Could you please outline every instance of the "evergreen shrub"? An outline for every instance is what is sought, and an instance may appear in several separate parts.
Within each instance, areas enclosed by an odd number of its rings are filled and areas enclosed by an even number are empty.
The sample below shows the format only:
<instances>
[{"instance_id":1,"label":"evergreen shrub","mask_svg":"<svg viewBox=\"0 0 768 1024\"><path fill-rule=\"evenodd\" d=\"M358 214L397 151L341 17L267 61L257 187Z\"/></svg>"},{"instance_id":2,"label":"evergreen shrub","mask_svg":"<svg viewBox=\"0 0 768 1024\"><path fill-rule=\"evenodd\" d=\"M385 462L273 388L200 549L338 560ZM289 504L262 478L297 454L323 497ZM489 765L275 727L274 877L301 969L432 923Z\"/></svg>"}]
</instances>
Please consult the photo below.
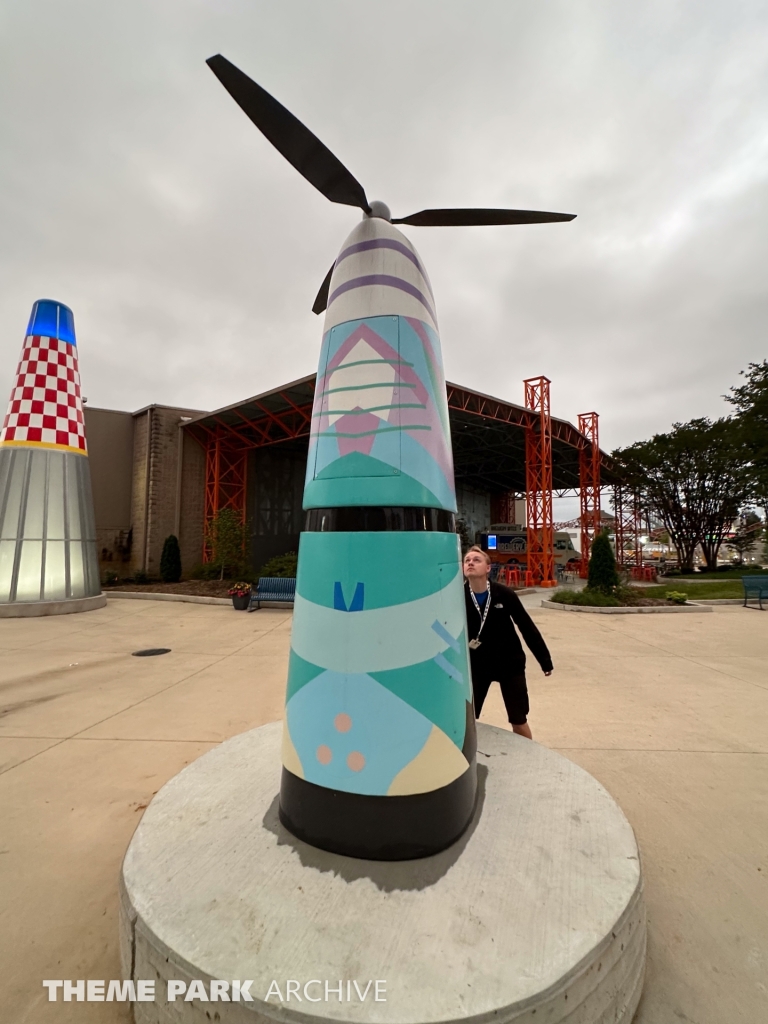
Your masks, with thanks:
<instances>
[{"instance_id":1,"label":"evergreen shrub","mask_svg":"<svg viewBox=\"0 0 768 1024\"><path fill-rule=\"evenodd\" d=\"M613 550L610 543L607 531L603 530L594 538L591 548L588 570L587 589L608 595L613 594L620 581Z\"/></svg>"},{"instance_id":2,"label":"evergreen shrub","mask_svg":"<svg viewBox=\"0 0 768 1024\"><path fill-rule=\"evenodd\" d=\"M178 540L175 535L169 535L165 540L162 551L160 562L160 575L163 582L168 583L178 582L181 577L182 568L180 550Z\"/></svg>"},{"instance_id":3,"label":"evergreen shrub","mask_svg":"<svg viewBox=\"0 0 768 1024\"><path fill-rule=\"evenodd\" d=\"M259 570L259 577L270 577L295 578L297 574L297 565L298 557L297 552L293 551L275 557L271 559Z\"/></svg>"}]
</instances>

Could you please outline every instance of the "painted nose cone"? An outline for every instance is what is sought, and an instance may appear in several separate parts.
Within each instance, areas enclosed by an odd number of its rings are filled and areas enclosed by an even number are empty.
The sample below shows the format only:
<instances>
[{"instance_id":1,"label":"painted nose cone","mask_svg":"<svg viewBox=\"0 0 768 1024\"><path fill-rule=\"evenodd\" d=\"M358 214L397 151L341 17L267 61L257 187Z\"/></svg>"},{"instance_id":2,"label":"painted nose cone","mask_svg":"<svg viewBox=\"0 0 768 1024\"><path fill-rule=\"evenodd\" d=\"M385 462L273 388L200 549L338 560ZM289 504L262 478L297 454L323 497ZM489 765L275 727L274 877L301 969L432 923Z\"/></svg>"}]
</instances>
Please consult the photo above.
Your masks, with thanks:
<instances>
[{"instance_id":1,"label":"painted nose cone","mask_svg":"<svg viewBox=\"0 0 768 1024\"><path fill-rule=\"evenodd\" d=\"M76 345L74 317L71 309L62 303L48 299L41 299L34 303L26 335L35 335L58 339L72 345Z\"/></svg>"},{"instance_id":2,"label":"painted nose cone","mask_svg":"<svg viewBox=\"0 0 768 1024\"><path fill-rule=\"evenodd\" d=\"M372 201L370 205L370 213L364 216L382 219L391 222L391 212L389 207L383 201Z\"/></svg>"}]
</instances>

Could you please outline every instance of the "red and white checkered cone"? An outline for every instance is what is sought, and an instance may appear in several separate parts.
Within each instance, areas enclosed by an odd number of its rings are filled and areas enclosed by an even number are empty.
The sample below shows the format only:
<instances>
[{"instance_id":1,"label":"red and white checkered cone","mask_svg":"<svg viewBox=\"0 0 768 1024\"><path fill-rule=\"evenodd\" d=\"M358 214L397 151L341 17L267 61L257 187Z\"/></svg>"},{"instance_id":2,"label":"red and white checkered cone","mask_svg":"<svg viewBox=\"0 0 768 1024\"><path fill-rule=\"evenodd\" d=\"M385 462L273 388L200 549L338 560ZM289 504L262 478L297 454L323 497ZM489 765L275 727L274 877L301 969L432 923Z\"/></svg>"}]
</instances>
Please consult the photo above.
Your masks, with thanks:
<instances>
[{"instance_id":1,"label":"red and white checkered cone","mask_svg":"<svg viewBox=\"0 0 768 1024\"><path fill-rule=\"evenodd\" d=\"M72 602L100 596L95 527L73 317L70 308L50 300L39 300L33 308L7 412L0 433L0 614L33 614L30 606L57 601L57 611L76 610Z\"/></svg>"},{"instance_id":2,"label":"red and white checkered cone","mask_svg":"<svg viewBox=\"0 0 768 1024\"><path fill-rule=\"evenodd\" d=\"M85 454L87 450L73 318L70 310L60 304L42 300L35 304L17 370L16 379L0 435L0 445L40 446ZM52 306L59 310L58 315L48 308Z\"/></svg>"}]
</instances>

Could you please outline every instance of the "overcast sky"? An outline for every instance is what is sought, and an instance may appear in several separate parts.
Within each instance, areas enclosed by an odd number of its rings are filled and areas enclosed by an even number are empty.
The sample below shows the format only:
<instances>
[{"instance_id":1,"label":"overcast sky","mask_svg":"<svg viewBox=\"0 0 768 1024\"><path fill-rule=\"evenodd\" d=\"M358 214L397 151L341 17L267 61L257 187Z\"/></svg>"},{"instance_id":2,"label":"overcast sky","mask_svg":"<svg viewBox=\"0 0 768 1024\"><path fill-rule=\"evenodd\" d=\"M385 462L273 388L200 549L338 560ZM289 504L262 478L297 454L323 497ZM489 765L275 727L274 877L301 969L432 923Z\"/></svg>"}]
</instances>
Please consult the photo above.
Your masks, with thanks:
<instances>
[{"instance_id":1,"label":"overcast sky","mask_svg":"<svg viewBox=\"0 0 768 1024\"><path fill-rule=\"evenodd\" d=\"M332 149L374 197L401 216L429 206L502 206L578 213L573 223L489 228L405 228L429 269L436 297L447 379L519 403L524 376L550 376L554 414L575 421L578 411L599 411L602 448L631 443L688 418L727 412L722 396L749 362L765 359L768 316L768 5L748 0L648 0L640 5L604 0L138 0L3 0L0 10L1 153L0 404L8 394L32 303L39 297L57 298L74 308L84 393L94 406L132 410L152 402L212 410L315 371L323 324L310 310L318 286L359 214L326 201L280 157L234 103L205 65L205 58L220 51L280 100Z\"/></svg>"}]
</instances>

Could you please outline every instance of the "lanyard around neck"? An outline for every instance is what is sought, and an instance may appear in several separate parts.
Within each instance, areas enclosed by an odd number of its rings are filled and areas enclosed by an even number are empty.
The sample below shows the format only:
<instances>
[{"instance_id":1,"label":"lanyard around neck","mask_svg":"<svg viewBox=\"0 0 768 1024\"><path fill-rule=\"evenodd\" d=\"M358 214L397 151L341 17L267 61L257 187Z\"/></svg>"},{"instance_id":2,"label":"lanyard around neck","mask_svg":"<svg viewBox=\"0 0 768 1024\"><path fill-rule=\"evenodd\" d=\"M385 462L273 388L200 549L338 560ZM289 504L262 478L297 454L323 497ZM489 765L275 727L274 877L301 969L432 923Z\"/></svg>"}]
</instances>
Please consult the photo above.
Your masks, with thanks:
<instances>
[{"instance_id":1,"label":"lanyard around neck","mask_svg":"<svg viewBox=\"0 0 768 1024\"><path fill-rule=\"evenodd\" d=\"M491 602L490 599L490 583L488 581L486 591L486 599L484 609L481 611L479 604L470 584L467 584L469 588L473 603L481 619L480 627L479 628L476 639L479 638L486 620Z\"/></svg>"}]
</instances>

